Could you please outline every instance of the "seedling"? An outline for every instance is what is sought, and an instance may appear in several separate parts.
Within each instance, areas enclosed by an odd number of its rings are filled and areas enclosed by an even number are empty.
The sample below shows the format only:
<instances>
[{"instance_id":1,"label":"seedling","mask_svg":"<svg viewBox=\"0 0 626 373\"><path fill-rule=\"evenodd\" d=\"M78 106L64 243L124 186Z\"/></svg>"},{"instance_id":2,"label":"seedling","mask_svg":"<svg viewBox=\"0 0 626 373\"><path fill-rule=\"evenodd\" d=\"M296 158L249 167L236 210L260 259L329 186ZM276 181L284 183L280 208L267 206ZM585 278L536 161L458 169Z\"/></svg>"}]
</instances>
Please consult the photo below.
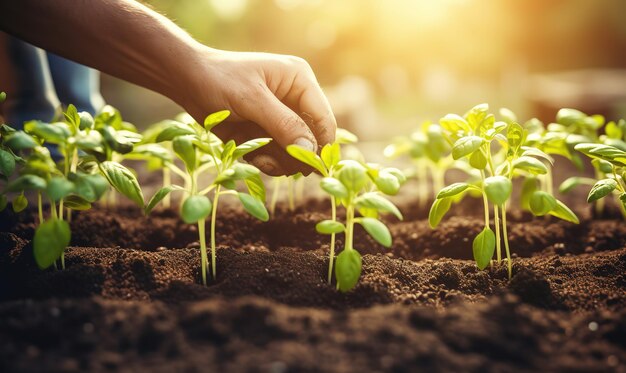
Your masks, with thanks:
<instances>
[{"instance_id":1,"label":"seedling","mask_svg":"<svg viewBox=\"0 0 626 373\"><path fill-rule=\"evenodd\" d=\"M277 202L278 202L278 198L283 185L286 186L287 197L289 209L290 211L294 211L296 206L296 202L302 200L303 196L303 177L302 173L298 173L288 176L279 176L272 178L273 184L272 196L270 202L270 213L274 215Z\"/></svg>"},{"instance_id":2,"label":"seedling","mask_svg":"<svg viewBox=\"0 0 626 373\"><path fill-rule=\"evenodd\" d=\"M482 104L473 108L463 117L453 114L448 114L440 121L446 137L452 146L452 157L456 160L464 158L468 160L470 165L480 172L480 180L476 183L454 183L440 190L429 212L429 223L433 229L439 224L453 202L459 202L467 191L481 192L483 198L485 222L483 230L473 239L473 255L479 269L484 269L490 264L495 251L497 258L497 262L501 264L501 232L506 251L509 279L512 273L512 264L507 231L507 205L513 190L512 179L517 175L530 178L547 173L551 158L538 148L523 146L527 136L527 131L514 121L496 121L493 114L488 113L488 105ZM522 192L529 195L531 212L539 216L549 214L571 222L578 223L578 219L572 211L560 201L556 200L548 190L538 190L534 188L528 188ZM493 206L495 232L491 229L490 218L490 202ZM492 143L499 144L501 151L494 153Z\"/></svg>"},{"instance_id":3,"label":"seedling","mask_svg":"<svg viewBox=\"0 0 626 373\"><path fill-rule=\"evenodd\" d=\"M414 177L418 184L417 196L418 198L418 207L423 208L430 200L434 199L436 192L443 188L445 184L445 172L455 167L455 163L450 155L451 149L450 145L445 139L441 126L430 122L426 122L421 125L419 129L407 137L399 137L391 144L384 149L384 155L389 158L394 159L403 156L408 156L411 160L414 166L412 170L404 173L410 177ZM460 169L465 169L461 165Z\"/></svg>"},{"instance_id":4,"label":"seedling","mask_svg":"<svg viewBox=\"0 0 626 373\"><path fill-rule=\"evenodd\" d=\"M619 205L623 215L626 216L626 188L624 185L624 179L626 176L626 151L615 146L592 143L583 143L576 145L575 149L591 158L595 163L603 176L595 182L588 195L587 200L590 203L600 200L611 194L616 195L619 201Z\"/></svg>"},{"instance_id":5,"label":"seedling","mask_svg":"<svg viewBox=\"0 0 626 373\"><path fill-rule=\"evenodd\" d=\"M55 264L60 258L61 268L65 269L64 251L71 239L70 227L64 215L64 207L71 209L82 210L90 208L91 203L99 199L108 188L106 179L100 175L93 173L94 167L81 163L77 153L83 146L76 136L80 131L80 126L93 122L90 115L86 113L77 114L78 120L67 124L63 122L47 123L32 121L25 124L25 131L9 131L5 143L14 154L20 152L28 154L19 172L20 176L9 182L6 187L5 192L19 193L14 203L14 209L21 210L25 208L28 202L24 195L28 191L37 192L37 199L39 223L33 239L34 256L38 266L43 269ZM44 144L55 144L61 148L65 158L56 165ZM50 203L50 213L48 219L44 219L42 196L46 196Z\"/></svg>"},{"instance_id":6,"label":"seedling","mask_svg":"<svg viewBox=\"0 0 626 373\"><path fill-rule=\"evenodd\" d=\"M186 179L185 186L169 185L158 190L144 209L147 214L173 190L183 190L185 194L180 211L183 221L188 224L197 224L200 242L202 283L207 284L206 275L208 263L205 229L206 218L211 215L210 237L211 241L211 262L212 278L216 279L216 226L219 197L228 194L237 195L247 213L262 221L268 221L269 215L264 205L265 199L265 188L260 176L260 171L254 166L238 162L243 156L267 144L272 139L264 138L250 140L237 146L233 140L223 143L210 131L229 116L230 111L220 111L207 116L202 126L194 121L183 122L173 121L158 134L156 142L171 142L175 155L186 165L182 176ZM215 176L208 186L201 188L199 184L199 177L210 169L214 169ZM238 180L245 183L248 193L240 192L236 189ZM206 195L213 191L212 202Z\"/></svg>"},{"instance_id":7,"label":"seedling","mask_svg":"<svg viewBox=\"0 0 626 373\"><path fill-rule=\"evenodd\" d=\"M354 223L361 224L374 239L385 247L391 247L392 237L387 227L378 219L379 213L390 212L402 220L402 215L395 205L381 195L383 193L392 195L397 193L401 185L407 178L397 169L379 169L373 166L365 166L358 162L351 160L341 160L341 152L338 142L323 146L321 156L294 145L288 146L287 150L293 157L310 166L322 174L323 178L320 185L323 190L330 195L331 205L331 219L320 222L316 225L316 229L319 233L331 235L330 255L328 275L328 283L332 281L332 276L335 246L335 234L345 233L344 249L337 257L335 268L338 289L343 292L348 291L354 287L360 278L361 268L361 254L353 247ZM338 202L346 208L346 219L344 225L337 220L336 209ZM360 218L355 215L357 211L362 215Z\"/></svg>"}]
</instances>

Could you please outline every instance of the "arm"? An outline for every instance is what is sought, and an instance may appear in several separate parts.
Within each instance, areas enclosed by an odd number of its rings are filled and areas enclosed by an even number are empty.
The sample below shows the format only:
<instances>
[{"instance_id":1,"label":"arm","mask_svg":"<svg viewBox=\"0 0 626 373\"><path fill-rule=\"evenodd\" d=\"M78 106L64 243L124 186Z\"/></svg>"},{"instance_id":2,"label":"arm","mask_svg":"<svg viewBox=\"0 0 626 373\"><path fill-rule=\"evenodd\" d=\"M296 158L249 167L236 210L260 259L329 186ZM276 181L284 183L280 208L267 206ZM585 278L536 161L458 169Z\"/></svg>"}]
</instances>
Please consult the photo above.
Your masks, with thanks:
<instances>
[{"instance_id":1,"label":"arm","mask_svg":"<svg viewBox=\"0 0 626 373\"><path fill-rule=\"evenodd\" d=\"M258 161L253 161L264 171L271 174L290 173L299 170L299 165L291 160L282 149L291 143L315 150L321 145L333 141L336 123L329 105L307 63L297 57L258 53L243 53L222 51L210 48L199 43L165 17L134 1L128 0L22 0L18 1L0 1L0 29L47 50L165 95L180 105L199 121L212 112L228 108L232 113L228 123L215 128L218 135L239 141L268 134L276 140L274 145L264 150L265 154L257 154ZM301 118L304 112L311 119L307 125Z\"/></svg>"}]
</instances>

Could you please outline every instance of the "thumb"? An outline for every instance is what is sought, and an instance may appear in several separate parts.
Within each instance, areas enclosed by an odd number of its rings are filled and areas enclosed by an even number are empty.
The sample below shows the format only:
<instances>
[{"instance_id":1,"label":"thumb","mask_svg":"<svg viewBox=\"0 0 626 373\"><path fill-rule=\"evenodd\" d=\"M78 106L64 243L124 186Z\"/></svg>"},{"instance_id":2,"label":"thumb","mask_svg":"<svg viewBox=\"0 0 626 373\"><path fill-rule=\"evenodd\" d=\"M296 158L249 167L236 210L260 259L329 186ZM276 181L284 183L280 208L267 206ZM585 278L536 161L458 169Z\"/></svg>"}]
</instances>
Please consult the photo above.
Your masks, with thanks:
<instances>
[{"instance_id":1,"label":"thumb","mask_svg":"<svg viewBox=\"0 0 626 373\"><path fill-rule=\"evenodd\" d=\"M257 106L253 105L243 112L245 118L255 123L261 127L283 148L293 144L313 152L317 152L317 142L313 133L306 123L294 112L277 98L270 91L261 95Z\"/></svg>"}]
</instances>

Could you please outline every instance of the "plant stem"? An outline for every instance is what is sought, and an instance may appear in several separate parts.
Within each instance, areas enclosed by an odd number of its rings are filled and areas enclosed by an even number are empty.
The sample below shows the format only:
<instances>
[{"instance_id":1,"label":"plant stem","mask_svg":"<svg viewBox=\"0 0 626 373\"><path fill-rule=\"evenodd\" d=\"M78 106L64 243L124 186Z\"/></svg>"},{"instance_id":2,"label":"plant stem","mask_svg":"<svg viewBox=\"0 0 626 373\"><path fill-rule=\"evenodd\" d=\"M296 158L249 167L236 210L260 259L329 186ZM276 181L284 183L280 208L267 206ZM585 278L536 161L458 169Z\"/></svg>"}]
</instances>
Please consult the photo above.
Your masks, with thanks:
<instances>
[{"instance_id":1,"label":"plant stem","mask_svg":"<svg viewBox=\"0 0 626 373\"><path fill-rule=\"evenodd\" d=\"M216 241L215 237L216 219L218 205L221 186L222 185L218 185L214 193L214 197L211 216L211 264L212 274L214 281L216 278Z\"/></svg>"},{"instance_id":2,"label":"plant stem","mask_svg":"<svg viewBox=\"0 0 626 373\"><path fill-rule=\"evenodd\" d=\"M481 189L483 197L484 210L485 218L485 227L489 227L490 226L489 221L489 208L488 201L486 193L483 188ZM483 183L485 179L485 175L484 170L481 170L481 176Z\"/></svg>"},{"instance_id":3,"label":"plant stem","mask_svg":"<svg viewBox=\"0 0 626 373\"><path fill-rule=\"evenodd\" d=\"M42 198L41 192L38 192L38 208L39 224L42 224L44 221L43 213Z\"/></svg>"},{"instance_id":4,"label":"plant stem","mask_svg":"<svg viewBox=\"0 0 626 373\"><path fill-rule=\"evenodd\" d=\"M495 227L496 243L496 247L497 261L499 265L501 262L501 252L500 225L499 212L498 214L499 207L496 205L494 205L494 223Z\"/></svg>"},{"instance_id":5,"label":"plant stem","mask_svg":"<svg viewBox=\"0 0 626 373\"><path fill-rule=\"evenodd\" d=\"M163 177L163 187L169 187L171 184L171 171L169 168L165 167L162 169ZM171 196L169 192L165 197L163 201L163 204L164 208L170 208L171 204Z\"/></svg>"},{"instance_id":6,"label":"plant stem","mask_svg":"<svg viewBox=\"0 0 626 373\"><path fill-rule=\"evenodd\" d=\"M270 211L271 215L274 215L277 202L281 183L282 177L274 177L273 180L273 187L272 196L270 202Z\"/></svg>"},{"instance_id":7,"label":"plant stem","mask_svg":"<svg viewBox=\"0 0 626 373\"><path fill-rule=\"evenodd\" d=\"M328 281L330 285L332 281L332 274L334 258L335 246L335 233L331 233L331 238L329 258ZM331 196L331 217L332 221L336 221L336 198L333 196Z\"/></svg>"},{"instance_id":8,"label":"plant stem","mask_svg":"<svg viewBox=\"0 0 626 373\"><path fill-rule=\"evenodd\" d=\"M345 233L346 240L344 250L353 250L353 241L354 219L354 206L351 205L351 200L346 209L346 235Z\"/></svg>"},{"instance_id":9,"label":"plant stem","mask_svg":"<svg viewBox=\"0 0 626 373\"><path fill-rule=\"evenodd\" d=\"M551 195L553 195L553 178L552 174L551 167L547 167L546 180L546 184L547 192Z\"/></svg>"},{"instance_id":10,"label":"plant stem","mask_svg":"<svg viewBox=\"0 0 626 373\"><path fill-rule=\"evenodd\" d=\"M205 287L207 285L206 276L207 269L208 265L207 258L207 249L206 245L205 226L205 219L202 219L197 222L200 243L201 259L201 264L202 282Z\"/></svg>"},{"instance_id":11,"label":"plant stem","mask_svg":"<svg viewBox=\"0 0 626 373\"><path fill-rule=\"evenodd\" d=\"M288 198L289 208L290 212L295 210L295 201L294 197L295 193L294 182L293 177L289 177L287 178L288 192Z\"/></svg>"},{"instance_id":12,"label":"plant stem","mask_svg":"<svg viewBox=\"0 0 626 373\"><path fill-rule=\"evenodd\" d=\"M507 227L506 212L506 202L501 206L502 212L502 221L503 235L508 265L508 275L509 279L511 279L512 273L512 263L509 246Z\"/></svg>"},{"instance_id":13,"label":"plant stem","mask_svg":"<svg viewBox=\"0 0 626 373\"><path fill-rule=\"evenodd\" d=\"M425 206L428 198L428 171L422 161L416 161L416 172L418 184L418 189L417 193L418 201L418 206L420 209ZM437 193L434 190L433 193Z\"/></svg>"}]
</instances>

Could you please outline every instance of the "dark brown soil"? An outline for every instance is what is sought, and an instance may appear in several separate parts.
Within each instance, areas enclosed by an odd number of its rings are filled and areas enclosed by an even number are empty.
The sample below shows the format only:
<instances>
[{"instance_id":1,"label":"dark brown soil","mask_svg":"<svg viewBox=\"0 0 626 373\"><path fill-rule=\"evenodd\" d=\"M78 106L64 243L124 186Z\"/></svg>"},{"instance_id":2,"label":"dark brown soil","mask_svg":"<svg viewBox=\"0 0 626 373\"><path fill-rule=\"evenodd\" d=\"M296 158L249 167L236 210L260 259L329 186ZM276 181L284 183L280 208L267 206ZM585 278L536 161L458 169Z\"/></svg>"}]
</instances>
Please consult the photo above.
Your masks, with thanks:
<instances>
[{"instance_id":1,"label":"dark brown soil","mask_svg":"<svg viewBox=\"0 0 626 373\"><path fill-rule=\"evenodd\" d=\"M30 241L34 227L32 214L0 213L0 372L25 371L207 371L211 372L374 371L605 371L626 372L626 225L619 219L592 220L588 206L579 206L580 226L512 211L509 225L511 248L516 254L510 282L503 264L479 272L471 260L471 237L481 229L481 217L457 205L436 231L429 228L423 212L415 212L405 203L406 221L388 220L395 242L389 251L358 232L355 245L363 254L363 275L355 290L343 295L326 282L329 238L315 233L314 224L328 215L326 202L313 200L291 213L282 207L269 223L260 223L232 208L223 209L218 226L218 277L206 287L201 286L197 229L181 223L175 210L156 211L150 218L133 208L101 209L74 214L72 246L66 252L66 271L39 271L34 263Z\"/></svg>"}]
</instances>

